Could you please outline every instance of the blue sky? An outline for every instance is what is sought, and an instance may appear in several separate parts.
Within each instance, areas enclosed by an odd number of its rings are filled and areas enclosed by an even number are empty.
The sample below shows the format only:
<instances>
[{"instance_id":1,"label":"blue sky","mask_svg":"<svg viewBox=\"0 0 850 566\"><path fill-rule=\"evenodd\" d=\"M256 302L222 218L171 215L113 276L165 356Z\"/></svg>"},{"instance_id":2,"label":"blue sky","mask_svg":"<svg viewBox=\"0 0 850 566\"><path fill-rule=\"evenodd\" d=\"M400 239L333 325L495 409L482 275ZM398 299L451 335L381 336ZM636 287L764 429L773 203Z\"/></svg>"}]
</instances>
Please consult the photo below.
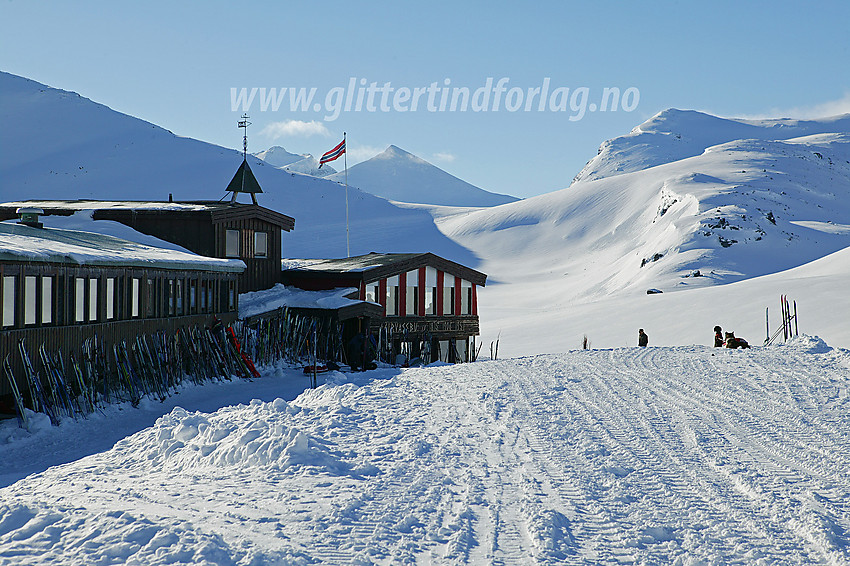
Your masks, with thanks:
<instances>
[{"instance_id":1,"label":"blue sky","mask_svg":"<svg viewBox=\"0 0 850 566\"><path fill-rule=\"evenodd\" d=\"M603 140L620 135L665 108L697 109L724 116L810 117L850 111L850 2L538 2L528 6L504 2L332 2L50 2L2 0L0 4L0 69L80 94L117 110L158 124L178 134L241 149L241 131L235 126L242 109L232 110L231 89L317 89L308 111L290 110L288 97L277 110L261 110L258 97L250 108L249 152L279 144L294 152L318 155L334 146L346 130L349 142L349 166L395 144L486 190L525 197L566 187ZM592 112L607 87L631 92L628 108ZM350 111L329 112L326 98L346 89L355 80ZM422 92L415 110L406 94L433 84L448 96L441 112L439 90L434 91L430 112L427 93ZM473 111L474 93L485 87L492 77L486 111ZM548 79L550 97L539 112L539 93L526 110L527 98ZM371 113L365 91L360 111L356 110L357 89L376 83ZM470 92L466 111L461 106L463 88ZM494 112L498 80L504 88ZM452 88L460 92L451 112Z\"/></svg>"}]
</instances>

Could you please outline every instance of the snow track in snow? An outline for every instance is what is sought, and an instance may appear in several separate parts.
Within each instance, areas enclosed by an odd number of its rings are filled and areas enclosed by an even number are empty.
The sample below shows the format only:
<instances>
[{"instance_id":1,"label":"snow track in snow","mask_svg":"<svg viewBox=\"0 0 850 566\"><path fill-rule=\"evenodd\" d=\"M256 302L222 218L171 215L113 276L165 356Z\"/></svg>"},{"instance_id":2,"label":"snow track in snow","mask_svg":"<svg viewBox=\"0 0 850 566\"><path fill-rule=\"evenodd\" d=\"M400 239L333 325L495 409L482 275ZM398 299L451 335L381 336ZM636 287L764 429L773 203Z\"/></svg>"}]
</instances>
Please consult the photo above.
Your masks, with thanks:
<instances>
[{"instance_id":1,"label":"snow track in snow","mask_svg":"<svg viewBox=\"0 0 850 566\"><path fill-rule=\"evenodd\" d=\"M850 564L850 354L808 336L786 346L737 351L700 347L593 350L445 367L377 371L351 377L357 382L307 391L292 402L252 403L205 414L175 409L150 428L119 442L114 449L33 476L0 490L0 564L78 563L387 564Z\"/></svg>"}]
</instances>

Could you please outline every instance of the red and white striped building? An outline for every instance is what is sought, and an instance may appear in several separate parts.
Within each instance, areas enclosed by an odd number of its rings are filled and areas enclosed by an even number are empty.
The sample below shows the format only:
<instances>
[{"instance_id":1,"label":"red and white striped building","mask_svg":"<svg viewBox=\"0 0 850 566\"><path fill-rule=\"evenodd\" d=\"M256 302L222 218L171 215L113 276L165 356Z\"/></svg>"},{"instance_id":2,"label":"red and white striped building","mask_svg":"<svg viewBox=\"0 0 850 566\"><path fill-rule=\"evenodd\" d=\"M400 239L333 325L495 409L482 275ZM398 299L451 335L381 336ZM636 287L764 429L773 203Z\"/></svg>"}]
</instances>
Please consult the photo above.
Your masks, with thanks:
<instances>
[{"instance_id":1,"label":"red and white striped building","mask_svg":"<svg viewBox=\"0 0 850 566\"><path fill-rule=\"evenodd\" d=\"M324 290L342 287L357 288L358 299L381 305L382 316L368 320L369 329L396 355L400 353L410 358L420 357L453 362L471 360L475 338L479 333L477 291L486 284L486 275L473 269L429 253L370 254L340 259L284 260L282 279L284 284L307 290Z\"/></svg>"}]
</instances>

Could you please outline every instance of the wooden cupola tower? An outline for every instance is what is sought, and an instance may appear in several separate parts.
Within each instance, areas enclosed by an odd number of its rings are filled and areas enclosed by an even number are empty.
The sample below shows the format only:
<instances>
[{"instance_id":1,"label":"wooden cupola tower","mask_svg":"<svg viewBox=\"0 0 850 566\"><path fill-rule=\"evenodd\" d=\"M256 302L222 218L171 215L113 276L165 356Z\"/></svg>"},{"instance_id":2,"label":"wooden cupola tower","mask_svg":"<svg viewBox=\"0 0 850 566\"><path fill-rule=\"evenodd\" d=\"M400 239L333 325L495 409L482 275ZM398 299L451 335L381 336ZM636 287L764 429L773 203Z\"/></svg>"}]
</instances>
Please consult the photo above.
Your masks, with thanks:
<instances>
[{"instance_id":1,"label":"wooden cupola tower","mask_svg":"<svg viewBox=\"0 0 850 566\"><path fill-rule=\"evenodd\" d=\"M243 128L243 161L233 178L228 185L226 190L232 193L231 204L236 203L238 193L247 193L251 194L252 204L257 205L256 193L262 193L262 190L247 161L247 126L250 125L247 114L243 114L242 118L238 123L238 127Z\"/></svg>"}]
</instances>

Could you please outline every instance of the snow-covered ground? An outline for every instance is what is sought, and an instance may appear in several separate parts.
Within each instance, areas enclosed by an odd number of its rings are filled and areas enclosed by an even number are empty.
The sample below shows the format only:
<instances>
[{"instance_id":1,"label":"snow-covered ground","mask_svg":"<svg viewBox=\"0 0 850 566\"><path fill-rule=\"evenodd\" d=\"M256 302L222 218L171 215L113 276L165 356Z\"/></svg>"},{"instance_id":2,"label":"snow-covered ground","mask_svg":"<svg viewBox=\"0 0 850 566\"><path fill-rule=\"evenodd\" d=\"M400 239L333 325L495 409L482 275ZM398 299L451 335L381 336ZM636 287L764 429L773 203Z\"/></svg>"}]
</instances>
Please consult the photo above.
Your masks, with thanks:
<instances>
[{"instance_id":1,"label":"snow-covered ground","mask_svg":"<svg viewBox=\"0 0 850 566\"><path fill-rule=\"evenodd\" d=\"M0 490L0 564L464 564L849 564L850 555L850 351L830 348L822 340L803 336L786 345L741 351L701 346L574 351L559 354L415 369L382 369L361 374L325 374L328 383L294 398L292 387L307 382L303 375L282 368L255 381L204 387L203 412L197 412L198 389L187 390L162 405L116 411L53 429L45 424L27 439L4 424L0 449L4 483L20 478L19 468L38 471ZM158 409L165 414L148 428L142 428ZM54 467L56 446L67 464Z\"/></svg>"}]
</instances>

